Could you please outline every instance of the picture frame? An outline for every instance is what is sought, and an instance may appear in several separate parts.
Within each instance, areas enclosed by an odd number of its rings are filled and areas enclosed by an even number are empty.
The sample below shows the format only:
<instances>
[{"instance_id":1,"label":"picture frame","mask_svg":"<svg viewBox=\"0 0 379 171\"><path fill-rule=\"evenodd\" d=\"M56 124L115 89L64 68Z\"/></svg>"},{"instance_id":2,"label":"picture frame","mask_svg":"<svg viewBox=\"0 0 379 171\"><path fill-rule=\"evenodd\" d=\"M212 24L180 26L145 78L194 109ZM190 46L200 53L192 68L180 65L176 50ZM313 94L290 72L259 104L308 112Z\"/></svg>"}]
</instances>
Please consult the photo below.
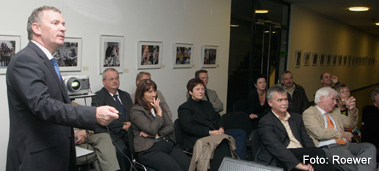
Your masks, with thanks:
<instances>
[{"instance_id":1,"label":"picture frame","mask_svg":"<svg viewBox=\"0 0 379 171\"><path fill-rule=\"evenodd\" d=\"M15 55L15 54L21 50L21 37L18 35L0 35L0 47L3 53L0 54L0 75L5 74L10 61Z\"/></svg>"},{"instance_id":2,"label":"picture frame","mask_svg":"<svg viewBox=\"0 0 379 171\"><path fill-rule=\"evenodd\" d=\"M295 68L299 68L301 66L301 62L302 52L301 50L297 50L295 54Z\"/></svg>"},{"instance_id":3,"label":"picture frame","mask_svg":"<svg viewBox=\"0 0 379 171\"><path fill-rule=\"evenodd\" d=\"M324 59L326 59L326 55L325 54L321 54L320 57L320 61L319 59L320 63L319 61L319 66L323 66L326 60Z\"/></svg>"},{"instance_id":4,"label":"picture frame","mask_svg":"<svg viewBox=\"0 0 379 171\"><path fill-rule=\"evenodd\" d=\"M332 66L335 66L337 63L337 55L333 55L332 58Z\"/></svg>"},{"instance_id":5,"label":"picture frame","mask_svg":"<svg viewBox=\"0 0 379 171\"><path fill-rule=\"evenodd\" d=\"M312 66L317 66L318 64L319 53L313 53L312 58Z\"/></svg>"},{"instance_id":6,"label":"picture frame","mask_svg":"<svg viewBox=\"0 0 379 171\"><path fill-rule=\"evenodd\" d=\"M59 70L62 72L69 71L81 71L82 63L82 40L81 38L69 37L65 37L65 39L64 44L55 51L52 56L57 60L59 66Z\"/></svg>"},{"instance_id":7,"label":"picture frame","mask_svg":"<svg viewBox=\"0 0 379 171\"><path fill-rule=\"evenodd\" d=\"M100 73L101 75L103 71L108 68L113 68L117 70L120 74L123 73L124 55L124 36L110 35L101 35L100 38L100 59L99 57L100 63Z\"/></svg>"},{"instance_id":8,"label":"picture frame","mask_svg":"<svg viewBox=\"0 0 379 171\"><path fill-rule=\"evenodd\" d=\"M162 64L162 58L163 46L162 42L156 41L140 41L138 44L138 49L137 54L138 52L137 58L138 58L137 62L138 66L138 69L146 69L161 68Z\"/></svg>"},{"instance_id":9,"label":"picture frame","mask_svg":"<svg viewBox=\"0 0 379 171\"><path fill-rule=\"evenodd\" d=\"M202 50L201 67L204 68L212 68L217 67L217 62L218 50L218 46L212 45L203 45Z\"/></svg>"},{"instance_id":10,"label":"picture frame","mask_svg":"<svg viewBox=\"0 0 379 171\"><path fill-rule=\"evenodd\" d=\"M193 63L193 58L194 46L193 44L181 43L175 43L174 45L173 58L172 60L173 64L173 68L191 68Z\"/></svg>"},{"instance_id":11,"label":"picture frame","mask_svg":"<svg viewBox=\"0 0 379 171\"><path fill-rule=\"evenodd\" d=\"M343 56L343 66L346 66L347 64L347 56L345 56L347 55Z\"/></svg>"},{"instance_id":12,"label":"picture frame","mask_svg":"<svg viewBox=\"0 0 379 171\"><path fill-rule=\"evenodd\" d=\"M338 55L338 61L337 62L338 66L341 66L342 64L342 55Z\"/></svg>"},{"instance_id":13,"label":"picture frame","mask_svg":"<svg viewBox=\"0 0 379 171\"><path fill-rule=\"evenodd\" d=\"M305 54L304 52L304 57L303 66L309 66L310 64L311 52L306 52Z\"/></svg>"},{"instance_id":14,"label":"picture frame","mask_svg":"<svg viewBox=\"0 0 379 171\"><path fill-rule=\"evenodd\" d=\"M330 54L328 54L327 57L326 65L328 66L331 65L332 61L332 55Z\"/></svg>"}]
</instances>

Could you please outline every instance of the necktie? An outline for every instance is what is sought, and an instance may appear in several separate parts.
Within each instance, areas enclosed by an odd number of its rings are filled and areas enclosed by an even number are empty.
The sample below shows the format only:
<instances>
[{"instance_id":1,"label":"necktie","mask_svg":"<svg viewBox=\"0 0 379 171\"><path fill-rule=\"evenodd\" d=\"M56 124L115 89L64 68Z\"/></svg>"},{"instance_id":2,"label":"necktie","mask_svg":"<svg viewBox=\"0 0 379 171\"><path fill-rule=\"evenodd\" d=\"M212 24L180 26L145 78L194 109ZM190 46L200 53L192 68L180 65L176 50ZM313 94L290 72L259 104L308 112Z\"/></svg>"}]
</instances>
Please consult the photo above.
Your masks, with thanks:
<instances>
[{"instance_id":1,"label":"necktie","mask_svg":"<svg viewBox=\"0 0 379 171\"><path fill-rule=\"evenodd\" d=\"M122 104L118 98L118 95L114 94L116 95L113 95L114 98L116 102L121 110L122 115L125 117L126 117L126 113L124 108Z\"/></svg>"},{"instance_id":2,"label":"necktie","mask_svg":"<svg viewBox=\"0 0 379 171\"><path fill-rule=\"evenodd\" d=\"M332 129L334 129L334 125L328 114L329 113L325 113L325 114L327 118L327 128ZM346 143L346 141L345 140L341 138L342 139L335 139L335 140L338 144L345 145Z\"/></svg>"},{"instance_id":3,"label":"necktie","mask_svg":"<svg viewBox=\"0 0 379 171\"><path fill-rule=\"evenodd\" d=\"M61 81L60 71L59 70L59 66L55 58L52 58L50 61L53 65L57 75L60 81Z\"/></svg>"}]
</instances>

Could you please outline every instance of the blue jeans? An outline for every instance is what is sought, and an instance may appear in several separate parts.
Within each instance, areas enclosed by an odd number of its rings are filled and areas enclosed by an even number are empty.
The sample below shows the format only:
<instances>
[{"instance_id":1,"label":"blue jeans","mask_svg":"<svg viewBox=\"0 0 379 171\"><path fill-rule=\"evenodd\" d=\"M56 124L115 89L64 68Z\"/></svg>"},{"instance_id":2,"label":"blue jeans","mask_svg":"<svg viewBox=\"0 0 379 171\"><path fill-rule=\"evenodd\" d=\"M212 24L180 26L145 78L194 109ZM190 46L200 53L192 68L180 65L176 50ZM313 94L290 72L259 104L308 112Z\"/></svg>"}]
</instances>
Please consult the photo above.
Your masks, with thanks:
<instances>
[{"instance_id":1,"label":"blue jeans","mask_svg":"<svg viewBox=\"0 0 379 171\"><path fill-rule=\"evenodd\" d=\"M236 152L239 157L244 160L246 159L246 150L247 136L245 131L241 129L227 129L229 130L225 130L225 134L232 136L235 140L236 144Z\"/></svg>"}]
</instances>

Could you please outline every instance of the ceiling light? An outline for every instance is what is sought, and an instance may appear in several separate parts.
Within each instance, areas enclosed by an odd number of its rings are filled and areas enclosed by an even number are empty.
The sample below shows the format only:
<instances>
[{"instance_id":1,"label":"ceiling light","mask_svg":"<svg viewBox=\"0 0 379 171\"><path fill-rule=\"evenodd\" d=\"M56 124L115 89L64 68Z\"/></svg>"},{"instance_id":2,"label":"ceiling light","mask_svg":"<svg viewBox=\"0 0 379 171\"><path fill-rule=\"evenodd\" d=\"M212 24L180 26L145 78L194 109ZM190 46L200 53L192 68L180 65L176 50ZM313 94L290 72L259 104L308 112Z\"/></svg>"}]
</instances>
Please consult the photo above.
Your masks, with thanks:
<instances>
[{"instance_id":1,"label":"ceiling light","mask_svg":"<svg viewBox=\"0 0 379 171\"><path fill-rule=\"evenodd\" d=\"M367 7L349 7L348 9L351 11L367 11L370 9Z\"/></svg>"},{"instance_id":2,"label":"ceiling light","mask_svg":"<svg viewBox=\"0 0 379 171\"><path fill-rule=\"evenodd\" d=\"M270 11L266 10L255 10L255 13L264 14L264 13L268 13Z\"/></svg>"},{"instance_id":3,"label":"ceiling light","mask_svg":"<svg viewBox=\"0 0 379 171\"><path fill-rule=\"evenodd\" d=\"M229 25L232 27L239 27L239 25Z\"/></svg>"},{"instance_id":4,"label":"ceiling light","mask_svg":"<svg viewBox=\"0 0 379 171\"><path fill-rule=\"evenodd\" d=\"M379 22L377 23L374 24L378 26L379 26Z\"/></svg>"}]
</instances>

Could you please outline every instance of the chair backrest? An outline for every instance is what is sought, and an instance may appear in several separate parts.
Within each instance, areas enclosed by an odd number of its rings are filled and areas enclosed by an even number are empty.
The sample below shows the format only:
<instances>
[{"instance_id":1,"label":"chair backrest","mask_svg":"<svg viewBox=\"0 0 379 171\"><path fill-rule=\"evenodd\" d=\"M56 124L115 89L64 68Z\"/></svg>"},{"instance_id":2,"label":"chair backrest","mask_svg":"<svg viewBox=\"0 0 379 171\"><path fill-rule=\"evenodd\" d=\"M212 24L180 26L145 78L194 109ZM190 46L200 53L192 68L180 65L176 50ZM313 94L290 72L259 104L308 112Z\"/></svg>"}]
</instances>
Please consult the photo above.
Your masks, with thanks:
<instances>
[{"instance_id":1,"label":"chair backrest","mask_svg":"<svg viewBox=\"0 0 379 171\"><path fill-rule=\"evenodd\" d=\"M184 132L180 124L179 119L176 119L174 122L174 129L176 140L177 145L183 150L186 150L184 144Z\"/></svg>"},{"instance_id":2,"label":"chair backrest","mask_svg":"<svg viewBox=\"0 0 379 171\"><path fill-rule=\"evenodd\" d=\"M222 116L222 126L223 126L225 130L230 129L241 129L245 131L247 136L248 135L251 133L251 119L250 119L248 114L243 112L230 112L223 115Z\"/></svg>"},{"instance_id":3,"label":"chair backrest","mask_svg":"<svg viewBox=\"0 0 379 171\"><path fill-rule=\"evenodd\" d=\"M219 171L283 171L283 169L281 168L270 166L265 165L254 162L243 160L234 159L230 157L224 157L224 158L220 166Z\"/></svg>"},{"instance_id":4,"label":"chair backrest","mask_svg":"<svg viewBox=\"0 0 379 171\"><path fill-rule=\"evenodd\" d=\"M252 155L253 161L257 161L257 157L258 151L259 150L261 146L261 142L260 141L258 129L256 129L251 132L251 141L252 151Z\"/></svg>"},{"instance_id":5,"label":"chair backrest","mask_svg":"<svg viewBox=\"0 0 379 171\"><path fill-rule=\"evenodd\" d=\"M238 100L234 102L233 105L233 111L236 112L244 112L248 113L249 112L248 105L248 100Z\"/></svg>"}]
</instances>

